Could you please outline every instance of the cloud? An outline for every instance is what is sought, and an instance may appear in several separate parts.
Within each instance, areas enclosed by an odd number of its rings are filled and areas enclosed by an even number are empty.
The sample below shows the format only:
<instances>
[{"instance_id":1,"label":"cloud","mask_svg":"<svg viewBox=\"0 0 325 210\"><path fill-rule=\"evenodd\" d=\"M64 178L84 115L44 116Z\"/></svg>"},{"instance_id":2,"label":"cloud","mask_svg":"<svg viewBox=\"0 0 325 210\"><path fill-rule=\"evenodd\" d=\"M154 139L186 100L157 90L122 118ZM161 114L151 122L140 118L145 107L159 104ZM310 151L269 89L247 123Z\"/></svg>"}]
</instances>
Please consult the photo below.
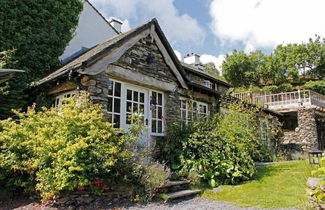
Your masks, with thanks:
<instances>
[{"instance_id":1,"label":"cloud","mask_svg":"<svg viewBox=\"0 0 325 210\"><path fill-rule=\"evenodd\" d=\"M174 52L179 60L182 61L182 56L180 52L176 50L174 50Z\"/></svg>"},{"instance_id":2,"label":"cloud","mask_svg":"<svg viewBox=\"0 0 325 210\"><path fill-rule=\"evenodd\" d=\"M95 7L105 16L115 16L124 19L131 20L135 22L142 23L154 17L158 19L159 23L166 35L172 42L181 43L186 43L191 42L191 44L198 44L202 43L205 37L204 31L195 19L186 14L181 15L173 4L173 0L104 0L91 0Z\"/></svg>"},{"instance_id":3,"label":"cloud","mask_svg":"<svg viewBox=\"0 0 325 210\"><path fill-rule=\"evenodd\" d=\"M210 63L210 62L214 63L217 69L220 70L221 70L221 67L222 63L225 59L225 55L220 55L217 57L212 55L206 54L204 54L200 56L200 60L203 64Z\"/></svg>"},{"instance_id":4,"label":"cloud","mask_svg":"<svg viewBox=\"0 0 325 210\"><path fill-rule=\"evenodd\" d=\"M259 47L263 48L274 47L279 44L286 43L298 43L305 42L316 34L325 36L325 15L324 11L325 5L325 0L213 0L210 5L210 14L212 18L212 22L211 27L215 35L223 42L229 45L234 45L241 43L245 45L245 50L249 52Z\"/></svg>"}]
</instances>

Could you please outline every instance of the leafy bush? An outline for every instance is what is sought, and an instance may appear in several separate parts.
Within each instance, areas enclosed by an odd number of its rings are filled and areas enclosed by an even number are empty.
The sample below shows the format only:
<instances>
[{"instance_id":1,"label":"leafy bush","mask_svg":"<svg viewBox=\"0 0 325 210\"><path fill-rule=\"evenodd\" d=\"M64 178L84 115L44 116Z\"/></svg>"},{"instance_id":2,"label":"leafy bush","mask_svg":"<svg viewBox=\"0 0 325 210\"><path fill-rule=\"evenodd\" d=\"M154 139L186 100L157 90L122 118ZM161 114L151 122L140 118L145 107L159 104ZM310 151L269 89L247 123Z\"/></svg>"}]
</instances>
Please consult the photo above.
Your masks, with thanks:
<instances>
[{"instance_id":1,"label":"leafy bush","mask_svg":"<svg viewBox=\"0 0 325 210\"><path fill-rule=\"evenodd\" d=\"M305 89L309 89L319 93L325 95L325 81L308 81L310 82L306 82L304 85L304 87Z\"/></svg>"},{"instance_id":2,"label":"leafy bush","mask_svg":"<svg viewBox=\"0 0 325 210\"><path fill-rule=\"evenodd\" d=\"M109 122L105 122L104 119L101 106L89 102L88 98L85 94L81 94L78 100L72 99L67 99L66 104L60 107L59 113L55 108L45 109L37 113L34 107L29 108L26 112L20 112L16 111L17 119L11 119L0 121L0 186L12 190L23 189L31 191L39 191L43 199L47 199L64 190L70 191L80 187L88 185L95 181L110 178L111 172L118 161L128 160L133 156L129 149L131 143L138 138L134 133L121 136L118 130L114 129Z\"/></svg>"},{"instance_id":3,"label":"leafy bush","mask_svg":"<svg viewBox=\"0 0 325 210\"><path fill-rule=\"evenodd\" d=\"M220 184L234 184L250 178L255 171L254 161L250 155L250 150L249 146L253 146L252 145L249 139L246 143L245 133L240 133L240 131L233 133L233 130L224 130L227 123L227 119L221 119L223 118L227 118L228 114L224 116L218 115L212 119L204 123L200 123L196 125L196 131L191 135L189 139L184 145L185 148L183 156L183 162L185 166L182 170L192 170L193 166L198 171L204 181L206 181L210 186L214 187ZM236 126L236 129L242 130L240 127ZM247 127L244 124L243 127Z\"/></svg>"},{"instance_id":4,"label":"leafy bush","mask_svg":"<svg viewBox=\"0 0 325 210\"><path fill-rule=\"evenodd\" d=\"M156 147L157 153L156 151L155 158L157 159L161 162L163 162L170 168L175 171L176 170L180 169L181 165L181 161L180 158L183 153L183 146L184 142L186 142L190 135L194 132L194 128L191 124L187 125L181 121L176 120L172 120L167 123L166 130L167 135L164 137L157 138Z\"/></svg>"},{"instance_id":5,"label":"leafy bush","mask_svg":"<svg viewBox=\"0 0 325 210\"><path fill-rule=\"evenodd\" d=\"M172 167L181 175L186 176L197 183L198 175L201 180L213 187L222 184L234 184L251 178L255 171L255 165L254 161L269 161L273 160L275 151L269 145L277 146L279 125L273 124L268 125L268 140L262 139L262 133L265 132L258 123L256 116L258 110L244 108L242 105L229 105L229 112L226 114L218 114L212 118L205 121L197 122L187 126L181 126L181 123L173 123L174 127L170 127L167 131L167 138L157 143L159 154L168 163L172 165L177 161L177 167ZM174 153L174 147L177 147L177 153ZM180 134L184 131L187 131L182 135Z\"/></svg>"},{"instance_id":6,"label":"leafy bush","mask_svg":"<svg viewBox=\"0 0 325 210\"><path fill-rule=\"evenodd\" d=\"M325 184L325 158L322 158L320 163L320 167L312 171L311 175L314 177L321 178L322 180L318 185L318 187L317 188L312 191L314 192L312 192L317 201L318 204L325 204L325 193L322 188Z\"/></svg>"},{"instance_id":7,"label":"leafy bush","mask_svg":"<svg viewBox=\"0 0 325 210\"><path fill-rule=\"evenodd\" d=\"M146 202L153 198L156 194L158 189L163 186L166 182L170 175L170 171L169 168L164 165L157 162L149 163L142 162L138 167L135 173L136 174L138 179L137 182L137 188L135 191L139 200Z\"/></svg>"}]
</instances>

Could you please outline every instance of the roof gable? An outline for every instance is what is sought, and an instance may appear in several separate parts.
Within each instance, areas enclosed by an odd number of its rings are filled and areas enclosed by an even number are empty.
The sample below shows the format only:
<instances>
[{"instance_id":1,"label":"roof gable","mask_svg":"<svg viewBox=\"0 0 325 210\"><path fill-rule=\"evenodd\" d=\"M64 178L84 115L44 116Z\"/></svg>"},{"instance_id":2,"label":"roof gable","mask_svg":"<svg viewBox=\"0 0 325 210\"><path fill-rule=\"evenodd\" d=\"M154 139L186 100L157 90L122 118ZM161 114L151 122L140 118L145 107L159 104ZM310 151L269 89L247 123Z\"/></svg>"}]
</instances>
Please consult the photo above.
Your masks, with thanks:
<instances>
[{"instance_id":1,"label":"roof gable","mask_svg":"<svg viewBox=\"0 0 325 210\"><path fill-rule=\"evenodd\" d=\"M153 38L159 49L166 63L173 72L178 81L183 88L188 88L184 79L185 75L180 63L163 33L156 19L152 19L152 20L144 24L125 33L120 34L113 38L90 49L81 55L46 77L37 82L36 85L40 85L46 82L67 74L68 72L77 70L81 74L96 75L104 70L103 65L107 66L107 65L116 61L129 49L141 39L149 35Z\"/></svg>"}]
</instances>

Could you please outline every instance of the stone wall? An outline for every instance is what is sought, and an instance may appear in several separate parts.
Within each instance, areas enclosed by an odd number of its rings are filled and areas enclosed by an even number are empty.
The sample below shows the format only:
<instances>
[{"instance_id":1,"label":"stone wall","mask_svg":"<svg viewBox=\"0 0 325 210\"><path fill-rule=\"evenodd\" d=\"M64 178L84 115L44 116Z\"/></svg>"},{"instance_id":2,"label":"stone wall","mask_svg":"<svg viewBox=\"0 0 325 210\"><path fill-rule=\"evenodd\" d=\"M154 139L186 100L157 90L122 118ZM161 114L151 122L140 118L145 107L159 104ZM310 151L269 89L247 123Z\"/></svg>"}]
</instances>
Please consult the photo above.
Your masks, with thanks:
<instances>
[{"instance_id":1,"label":"stone wall","mask_svg":"<svg viewBox=\"0 0 325 210\"><path fill-rule=\"evenodd\" d=\"M132 47L124 53L122 57L116 62L113 64L121 67L145 74L154 78L168 82L173 82L177 81L176 77L171 70L166 64L162 55L159 50L159 49L150 36L142 39Z\"/></svg>"},{"instance_id":2,"label":"stone wall","mask_svg":"<svg viewBox=\"0 0 325 210\"><path fill-rule=\"evenodd\" d=\"M317 149L318 147L317 132L317 127L315 117L315 110L313 109L299 109L297 114L298 118L298 126L295 130L294 132L285 132L284 135L283 145L296 145L300 147L304 152L308 151L312 149Z\"/></svg>"}]
</instances>

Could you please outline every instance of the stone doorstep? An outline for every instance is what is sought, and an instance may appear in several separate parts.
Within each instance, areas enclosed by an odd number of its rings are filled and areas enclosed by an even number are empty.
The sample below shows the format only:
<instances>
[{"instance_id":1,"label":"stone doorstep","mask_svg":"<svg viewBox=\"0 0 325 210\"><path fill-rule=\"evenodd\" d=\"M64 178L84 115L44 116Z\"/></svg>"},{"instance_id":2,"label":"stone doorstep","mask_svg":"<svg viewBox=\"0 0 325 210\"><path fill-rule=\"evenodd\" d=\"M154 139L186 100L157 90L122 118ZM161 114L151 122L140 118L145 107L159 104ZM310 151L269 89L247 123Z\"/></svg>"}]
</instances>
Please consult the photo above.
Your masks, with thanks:
<instances>
[{"instance_id":1,"label":"stone doorstep","mask_svg":"<svg viewBox=\"0 0 325 210\"><path fill-rule=\"evenodd\" d=\"M184 197L192 195L195 195L201 192L203 190L183 190L181 191L169 193L167 195L167 200L170 200Z\"/></svg>"},{"instance_id":2,"label":"stone doorstep","mask_svg":"<svg viewBox=\"0 0 325 210\"><path fill-rule=\"evenodd\" d=\"M187 181L183 180L185 181L167 181L167 183L166 184L161 187L164 188L180 185L188 184L191 182Z\"/></svg>"}]
</instances>

